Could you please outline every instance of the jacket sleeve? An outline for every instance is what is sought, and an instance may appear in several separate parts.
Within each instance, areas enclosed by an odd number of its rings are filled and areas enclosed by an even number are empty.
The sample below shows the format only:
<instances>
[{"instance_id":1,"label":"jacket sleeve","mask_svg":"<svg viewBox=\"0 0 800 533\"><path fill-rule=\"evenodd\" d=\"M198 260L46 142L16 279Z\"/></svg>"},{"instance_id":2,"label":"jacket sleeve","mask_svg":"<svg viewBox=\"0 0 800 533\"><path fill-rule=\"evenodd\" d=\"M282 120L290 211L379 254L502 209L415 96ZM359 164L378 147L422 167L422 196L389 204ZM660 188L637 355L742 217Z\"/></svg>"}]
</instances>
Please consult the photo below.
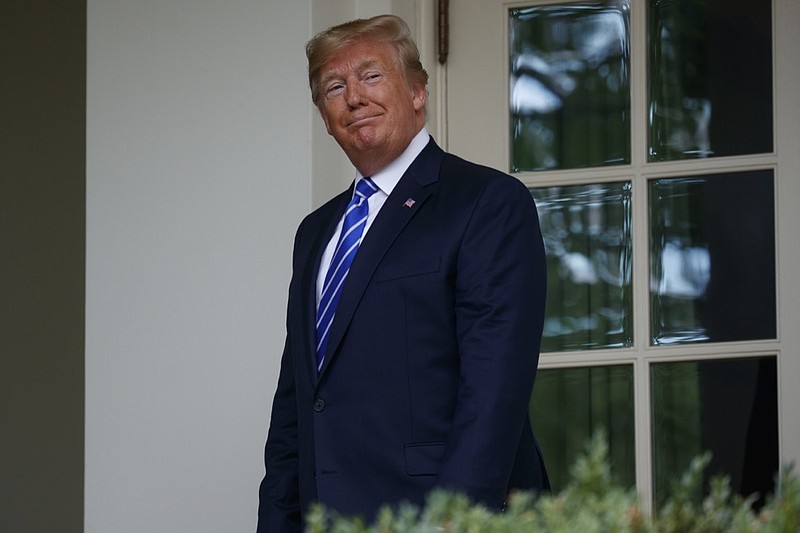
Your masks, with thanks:
<instances>
[{"instance_id":1,"label":"jacket sleeve","mask_svg":"<svg viewBox=\"0 0 800 533\"><path fill-rule=\"evenodd\" d=\"M438 480L439 486L464 493L474 500L496 508L503 505L518 446L528 414L528 407L537 367L543 322L546 288L546 270L544 249L535 205L529 190L516 179L504 175L500 179L491 180L475 204L458 253L455 295L456 324L459 355L459 388L455 411Z\"/></svg>"},{"instance_id":2,"label":"jacket sleeve","mask_svg":"<svg viewBox=\"0 0 800 533\"><path fill-rule=\"evenodd\" d=\"M295 533L301 531L301 522L298 477L298 438L295 390L290 344L288 336L281 361L281 368L276 392L273 400L271 421L265 448L265 463L266 473L260 485L257 533Z\"/></svg>"},{"instance_id":3,"label":"jacket sleeve","mask_svg":"<svg viewBox=\"0 0 800 533\"><path fill-rule=\"evenodd\" d=\"M302 223L295 234L292 260L293 276L290 283L286 325L287 334L280 364L280 370L277 387L273 400L270 424L265 447L265 476L260 484L257 533L293 533L302 531L302 523L299 484L299 441L297 399L295 378L290 315L292 304L293 287L297 282L296 277L301 261L299 250L304 228Z\"/></svg>"}]
</instances>

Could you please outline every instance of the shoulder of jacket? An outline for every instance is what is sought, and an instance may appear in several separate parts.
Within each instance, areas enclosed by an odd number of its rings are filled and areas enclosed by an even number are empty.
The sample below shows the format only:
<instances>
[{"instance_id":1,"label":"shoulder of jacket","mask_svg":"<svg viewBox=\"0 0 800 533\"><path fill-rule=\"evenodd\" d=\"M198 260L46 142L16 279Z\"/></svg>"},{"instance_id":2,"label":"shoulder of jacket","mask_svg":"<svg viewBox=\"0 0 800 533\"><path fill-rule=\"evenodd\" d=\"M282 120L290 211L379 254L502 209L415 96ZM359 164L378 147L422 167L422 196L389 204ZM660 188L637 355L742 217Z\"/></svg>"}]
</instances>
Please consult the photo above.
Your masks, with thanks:
<instances>
[{"instance_id":1,"label":"shoulder of jacket","mask_svg":"<svg viewBox=\"0 0 800 533\"><path fill-rule=\"evenodd\" d=\"M525 188L521 181L514 177L500 170L467 160L450 153L446 153L442 165L442 178L448 180L452 180L462 187L468 184L478 187L483 188L487 187L503 189L509 188L514 189Z\"/></svg>"}]
</instances>

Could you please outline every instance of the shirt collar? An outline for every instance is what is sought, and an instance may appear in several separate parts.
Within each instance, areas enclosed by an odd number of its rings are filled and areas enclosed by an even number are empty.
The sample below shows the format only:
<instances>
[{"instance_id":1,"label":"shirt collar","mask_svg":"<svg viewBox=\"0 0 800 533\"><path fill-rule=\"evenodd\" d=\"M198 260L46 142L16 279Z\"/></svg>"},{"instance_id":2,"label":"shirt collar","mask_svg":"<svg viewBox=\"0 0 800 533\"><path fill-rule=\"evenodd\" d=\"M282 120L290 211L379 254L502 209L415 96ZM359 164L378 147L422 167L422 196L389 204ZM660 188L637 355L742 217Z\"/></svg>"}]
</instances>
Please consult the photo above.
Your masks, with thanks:
<instances>
[{"instance_id":1,"label":"shirt collar","mask_svg":"<svg viewBox=\"0 0 800 533\"><path fill-rule=\"evenodd\" d=\"M411 141L405 151L398 157L378 172L371 176L372 181L388 196L392 191L408 168L429 142L429 134L424 126ZM356 182L364 176L356 169Z\"/></svg>"}]
</instances>

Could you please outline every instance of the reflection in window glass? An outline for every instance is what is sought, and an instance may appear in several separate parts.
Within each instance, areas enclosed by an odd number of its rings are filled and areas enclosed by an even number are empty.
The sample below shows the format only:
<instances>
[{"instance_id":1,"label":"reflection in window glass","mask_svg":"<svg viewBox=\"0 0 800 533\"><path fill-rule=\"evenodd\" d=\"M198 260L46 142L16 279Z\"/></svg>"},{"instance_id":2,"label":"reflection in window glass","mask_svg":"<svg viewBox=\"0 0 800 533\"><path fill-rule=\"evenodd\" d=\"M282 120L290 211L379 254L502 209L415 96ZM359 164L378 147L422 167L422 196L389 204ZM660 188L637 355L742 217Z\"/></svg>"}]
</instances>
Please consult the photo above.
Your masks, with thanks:
<instances>
[{"instance_id":1,"label":"reflection in window glass","mask_svg":"<svg viewBox=\"0 0 800 533\"><path fill-rule=\"evenodd\" d=\"M759 493L761 500L774 489L773 480L778 468L777 367L775 357L762 357L698 362L660 363L651 366L652 389L654 489L656 505L663 504L677 475L685 471L693 458L706 451L712 452L712 460L706 472L707 478L721 473L730 476L732 490L743 496Z\"/></svg>"},{"instance_id":2,"label":"reflection in window glass","mask_svg":"<svg viewBox=\"0 0 800 533\"><path fill-rule=\"evenodd\" d=\"M545 323L541 351L547 352L632 346L633 339L632 302L631 182L615 182L614 183L538 188L531 191L537 204L547 257L548 279Z\"/></svg>"},{"instance_id":3,"label":"reflection in window glass","mask_svg":"<svg viewBox=\"0 0 800 533\"><path fill-rule=\"evenodd\" d=\"M548 474L554 492L564 489L569 480L569 472L576 459L585 451L585 446L594 433L602 429L608 440L612 473L617 481L628 487L633 487L635 483L633 369L631 365L554 369L543 369L538 372L531 402L531 422L544 457Z\"/></svg>"},{"instance_id":4,"label":"reflection in window glass","mask_svg":"<svg viewBox=\"0 0 800 533\"><path fill-rule=\"evenodd\" d=\"M629 1L582 2L565 5L550 5L510 10L510 59L511 169L515 171L574 168L625 164L630 162L630 106Z\"/></svg>"},{"instance_id":5,"label":"reflection in window glass","mask_svg":"<svg viewBox=\"0 0 800 533\"><path fill-rule=\"evenodd\" d=\"M774 191L772 171L763 170L705 176L654 180L650 182L651 343L655 345L680 343L754 340L776 338L776 301Z\"/></svg>"},{"instance_id":6,"label":"reflection in window glass","mask_svg":"<svg viewBox=\"0 0 800 533\"><path fill-rule=\"evenodd\" d=\"M666 1L650 0L648 12L649 46L648 78L649 96L649 160L656 161L772 152L773 147L771 1L717 0Z\"/></svg>"}]
</instances>

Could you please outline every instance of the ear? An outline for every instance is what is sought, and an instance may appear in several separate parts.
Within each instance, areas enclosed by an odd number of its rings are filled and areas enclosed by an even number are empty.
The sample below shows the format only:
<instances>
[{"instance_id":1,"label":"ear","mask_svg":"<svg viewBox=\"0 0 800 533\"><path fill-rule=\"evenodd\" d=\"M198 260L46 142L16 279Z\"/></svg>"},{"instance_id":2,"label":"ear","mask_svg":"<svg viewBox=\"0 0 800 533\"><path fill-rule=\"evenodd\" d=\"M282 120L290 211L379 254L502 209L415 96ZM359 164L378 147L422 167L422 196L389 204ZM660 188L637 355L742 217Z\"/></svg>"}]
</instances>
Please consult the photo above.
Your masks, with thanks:
<instances>
[{"instance_id":1,"label":"ear","mask_svg":"<svg viewBox=\"0 0 800 533\"><path fill-rule=\"evenodd\" d=\"M425 85L422 86L412 87L412 100L415 111L419 111L423 109L426 103L427 99L427 91Z\"/></svg>"}]
</instances>

